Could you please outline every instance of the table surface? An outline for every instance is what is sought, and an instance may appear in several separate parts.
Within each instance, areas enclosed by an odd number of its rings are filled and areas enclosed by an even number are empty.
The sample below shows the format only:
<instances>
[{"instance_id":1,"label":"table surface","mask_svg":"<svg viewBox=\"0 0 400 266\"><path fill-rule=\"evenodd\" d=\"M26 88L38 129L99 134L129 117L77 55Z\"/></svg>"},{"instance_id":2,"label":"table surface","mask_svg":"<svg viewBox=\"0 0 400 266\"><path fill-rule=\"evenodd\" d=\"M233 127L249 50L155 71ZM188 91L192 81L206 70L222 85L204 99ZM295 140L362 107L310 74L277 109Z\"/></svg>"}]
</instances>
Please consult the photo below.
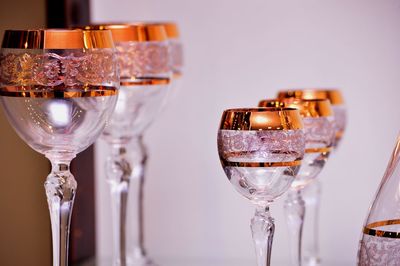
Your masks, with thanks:
<instances>
[{"instance_id":1,"label":"table surface","mask_svg":"<svg viewBox=\"0 0 400 266\"><path fill-rule=\"evenodd\" d=\"M247 260L221 260L199 259L195 260L183 259L158 259L157 261L159 266L247 266L252 265L250 266L256 265L255 261ZM98 260L91 260L85 263L80 264L79 266L112 266L111 259L102 260L96 259ZM320 266L353 266L353 264L349 262L325 262ZM284 262L280 263L277 263L273 266L288 266L291 264L288 262Z\"/></svg>"}]
</instances>

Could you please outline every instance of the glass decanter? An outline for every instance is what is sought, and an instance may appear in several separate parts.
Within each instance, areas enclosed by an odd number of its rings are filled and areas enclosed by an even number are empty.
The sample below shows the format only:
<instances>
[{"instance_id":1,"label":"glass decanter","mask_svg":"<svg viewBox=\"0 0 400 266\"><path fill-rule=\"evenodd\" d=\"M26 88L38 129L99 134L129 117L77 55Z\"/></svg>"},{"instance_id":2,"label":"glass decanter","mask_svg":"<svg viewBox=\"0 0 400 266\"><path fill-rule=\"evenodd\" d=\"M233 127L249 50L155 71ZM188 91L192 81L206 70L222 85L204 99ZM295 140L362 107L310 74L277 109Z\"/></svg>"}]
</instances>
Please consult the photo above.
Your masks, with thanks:
<instances>
[{"instance_id":1,"label":"glass decanter","mask_svg":"<svg viewBox=\"0 0 400 266\"><path fill-rule=\"evenodd\" d=\"M298 110L291 108L255 108L251 109L229 109L224 111L222 117L218 134L218 148L220 160L225 173L233 187L242 195L251 201L256 207L256 211L251 223L251 228L257 256L257 266L270 266L272 244L275 228L274 219L270 216L269 208L273 201L289 189L299 170L304 153L305 145L305 138L303 130L303 124Z\"/></svg>"},{"instance_id":2,"label":"glass decanter","mask_svg":"<svg viewBox=\"0 0 400 266\"><path fill-rule=\"evenodd\" d=\"M152 23L148 24L142 23L135 24L95 25L84 28L106 29L111 30L117 50L117 55L121 78L119 95L115 110L108 127L104 131L101 138L109 144L109 155L106 167L107 180L110 186L114 243L113 244L113 266L119 266L135 265L141 266L155 265L147 254L144 244L144 212L143 208L144 194L145 171L148 155L143 139L144 132L157 116L165 100L169 89L172 76L170 47L164 26Z\"/></svg>"},{"instance_id":3,"label":"glass decanter","mask_svg":"<svg viewBox=\"0 0 400 266\"><path fill-rule=\"evenodd\" d=\"M320 197L322 188L320 179L316 179L305 187L302 194L307 208L307 213L304 218L303 251L302 249L303 264L305 265L314 266L322 264L319 252L319 215ZM281 91L277 94L279 99L289 98L302 99L327 99L330 101L333 112L334 119L335 139L333 145L333 151L336 151L341 141L344 134L347 120L346 108L344 104L342 93L337 89L324 89L318 88L316 89L300 89Z\"/></svg>"},{"instance_id":4,"label":"glass decanter","mask_svg":"<svg viewBox=\"0 0 400 266\"><path fill-rule=\"evenodd\" d=\"M363 229L358 254L358 266L378 266L382 265L389 266L396 266L400 264L400 167L399 163L400 155L400 135L396 145L374 200L370 209L365 223Z\"/></svg>"},{"instance_id":5,"label":"glass decanter","mask_svg":"<svg viewBox=\"0 0 400 266\"><path fill-rule=\"evenodd\" d=\"M260 107L287 107L299 109L301 116L303 120L305 136L305 153L302 165L296 179L292 184L285 202L284 206L288 228L292 265L302 265L302 238L304 218L306 211L305 203L302 195L305 188L316 179L323 168L329 156L334 140L335 135L333 114L330 102L325 99L311 100L293 99L289 98L280 100L262 100L259 104Z\"/></svg>"},{"instance_id":6,"label":"glass decanter","mask_svg":"<svg viewBox=\"0 0 400 266\"><path fill-rule=\"evenodd\" d=\"M5 32L0 55L0 102L10 123L21 138L34 150L45 155L51 161L52 169L45 182L45 186L51 221L54 266L68 266L68 245L70 221L77 183L69 168L71 160L80 152L84 150L98 138L110 117L116 104L119 81L114 45L110 31L54 30L9 30Z\"/></svg>"}]
</instances>

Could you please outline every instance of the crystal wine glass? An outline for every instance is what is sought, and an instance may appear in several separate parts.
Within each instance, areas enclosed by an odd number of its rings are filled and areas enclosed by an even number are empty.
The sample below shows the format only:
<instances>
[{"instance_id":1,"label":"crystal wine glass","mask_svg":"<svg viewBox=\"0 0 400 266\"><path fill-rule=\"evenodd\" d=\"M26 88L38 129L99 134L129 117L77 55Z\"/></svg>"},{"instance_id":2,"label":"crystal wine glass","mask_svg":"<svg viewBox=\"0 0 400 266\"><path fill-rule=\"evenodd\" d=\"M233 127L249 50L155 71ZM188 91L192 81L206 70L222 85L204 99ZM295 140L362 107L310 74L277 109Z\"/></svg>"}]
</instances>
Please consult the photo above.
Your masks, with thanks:
<instances>
[{"instance_id":1,"label":"crystal wine glass","mask_svg":"<svg viewBox=\"0 0 400 266\"><path fill-rule=\"evenodd\" d=\"M68 266L68 244L70 220L77 184L69 168L71 160L95 141L102 131L112 113L116 103L119 80L114 45L110 31L54 30L47 30L7 30L4 35L0 56L0 102L10 123L21 138L34 150L43 154L51 161L52 169L45 182L45 188L50 212L53 248L53 266Z\"/></svg>"},{"instance_id":2,"label":"crystal wine glass","mask_svg":"<svg viewBox=\"0 0 400 266\"><path fill-rule=\"evenodd\" d=\"M140 266L155 265L148 257L144 245L144 213L143 206L144 194L145 168L148 156L143 139L144 132L158 114L167 94L172 74L170 60L170 48L164 25L139 23L134 24L97 25L84 27L92 29L107 29L111 30L117 50L117 55L121 76L119 96L115 110L108 127L104 131L102 137L108 144L110 149L106 172L107 178L110 186L112 202L113 235L114 241L113 245L114 251L113 266L136 265Z\"/></svg>"},{"instance_id":3,"label":"crystal wine glass","mask_svg":"<svg viewBox=\"0 0 400 266\"><path fill-rule=\"evenodd\" d=\"M220 160L225 173L233 186L239 193L250 200L256 207L256 211L251 223L251 228L257 256L257 266L270 265L272 242L275 228L274 221L270 214L269 209L271 203L289 189L297 174L304 154L305 140L302 121L298 110L293 108L255 108L253 109L230 109L223 112L218 134L218 148Z\"/></svg>"},{"instance_id":4,"label":"crystal wine glass","mask_svg":"<svg viewBox=\"0 0 400 266\"><path fill-rule=\"evenodd\" d=\"M302 196L303 189L315 179L319 174L326 162L333 144L335 135L333 114L329 100L321 100L282 99L284 100L264 100L259 103L259 107L287 107L299 109L303 120L306 142L305 147L305 153L302 165L296 179L292 184L284 205L287 223L288 225L290 246L292 265L301 265L301 254L303 225L305 212L305 203Z\"/></svg>"},{"instance_id":5,"label":"crystal wine glass","mask_svg":"<svg viewBox=\"0 0 400 266\"><path fill-rule=\"evenodd\" d=\"M172 101L176 98L177 93L182 86L183 78L183 46L180 38L180 34L178 25L174 22L168 21L159 21L157 22L149 22L146 24L151 24L163 26L165 29L168 40L170 51L170 65L172 72L172 77L170 81L171 82L169 91L165 101L163 107L165 107L165 103Z\"/></svg>"},{"instance_id":6,"label":"crystal wine glass","mask_svg":"<svg viewBox=\"0 0 400 266\"><path fill-rule=\"evenodd\" d=\"M316 179L305 188L303 190L303 195L307 208L307 214L305 217L305 230L306 234L303 237L304 243L303 245L304 249L303 256L305 265L320 265L321 261L319 253L319 209L321 189L321 184L318 178ZM346 124L346 110L341 92L336 89L299 89L295 90L280 91L277 98L320 99L328 99L330 102L333 110L335 129L335 139L333 149L336 150L340 143L344 133Z\"/></svg>"}]
</instances>

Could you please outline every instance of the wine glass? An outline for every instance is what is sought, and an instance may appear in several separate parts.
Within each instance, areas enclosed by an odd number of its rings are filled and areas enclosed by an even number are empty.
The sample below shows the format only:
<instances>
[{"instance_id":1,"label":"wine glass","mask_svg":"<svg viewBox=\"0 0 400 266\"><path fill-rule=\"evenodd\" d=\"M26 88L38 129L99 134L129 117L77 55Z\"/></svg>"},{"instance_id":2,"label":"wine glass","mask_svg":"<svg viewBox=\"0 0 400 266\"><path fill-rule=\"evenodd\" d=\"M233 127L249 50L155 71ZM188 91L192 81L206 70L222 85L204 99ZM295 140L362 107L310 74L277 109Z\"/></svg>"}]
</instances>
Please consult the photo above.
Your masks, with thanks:
<instances>
[{"instance_id":1,"label":"wine glass","mask_svg":"<svg viewBox=\"0 0 400 266\"><path fill-rule=\"evenodd\" d=\"M110 186L112 204L113 235L114 241L113 246L114 252L113 265L123 266L130 265L155 265L147 256L144 244L144 213L143 206L144 194L145 168L148 157L146 147L143 141L144 132L159 113L160 108L165 100L170 84L172 74L169 43L164 26L151 23L137 23L135 24L116 24L87 26L83 28L96 29L106 29L111 30L117 50L117 56L121 75L119 96L115 110L108 127L103 132L102 139L106 141L110 149L106 169L107 178Z\"/></svg>"},{"instance_id":2,"label":"wine glass","mask_svg":"<svg viewBox=\"0 0 400 266\"><path fill-rule=\"evenodd\" d=\"M327 160L333 144L335 135L333 114L330 103L327 99L312 100L290 99L284 99L282 100L262 100L259 104L260 107L287 107L300 109L299 110L303 120L305 135L305 153L302 165L296 179L292 184L284 205L290 238L290 246L292 265L301 265L302 236L305 211L305 203L302 196L302 190L317 177L324 166Z\"/></svg>"},{"instance_id":3,"label":"wine glass","mask_svg":"<svg viewBox=\"0 0 400 266\"><path fill-rule=\"evenodd\" d=\"M305 228L307 233L303 236L304 242L304 263L307 265L320 265L321 261L319 253L319 209L321 189L321 184L318 178L303 190L303 197L307 206L307 214L305 218ZM347 117L343 97L339 89L297 89L295 90L283 90L278 93L278 98L321 99L328 99L330 102L333 110L335 129L335 139L333 147L334 152L338 147L341 141L345 130Z\"/></svg>"},{"instance_id":4,"label":"wine glass","mask_svg":"<svg viewBox=\"0 0 400 266\"><path fill-rule=\"evenodd\" d=\"M50 212L53 248L53 266L68 266L68 242L70 221L77 183L70 171L70 162L76 155L94 142L101 133L111 115L116 103L119 80L114 45L110 31L55 30L47 29L45 30L6 30L4 36L0 56L0 102L10 123L21 138L34 150L43 154L51 161L52 169L45 182L45 188Z\"/></svg>"},{"instance_id":5,"label":"wine glass","mask_svg":"<svg viewBox=\"0 0 400 266\"><path fill-rule=\"evenodd\" d=\"M183 48L182 43L180 39L180 34L179 29L177 24L173 22L158 22L155 24L163 25L165 28L168 39L170 45L171 55L171 63L173 74L174 79L180 79L183 73Z\"/></svg>"},{"instance_id":6,"label":"wine glass","mask_svg":"<svg viewBox=\"0 0 400 266\"><path fill-rule=\"evenodd\" d=\"M228 109L223 112L218 134L218 148L220 160L225 173L233 186L241 195L249 199L256 207L256 211L251 223L252 234L256 250L258 266L270 265L272 242L275 228L274 221L270 214L269 209L271 203L289 189L299 170L305 147L305 138L303 130L303 124L298 110L293 108L254 108L252 109Z\"/></svg>"}]
</instances>

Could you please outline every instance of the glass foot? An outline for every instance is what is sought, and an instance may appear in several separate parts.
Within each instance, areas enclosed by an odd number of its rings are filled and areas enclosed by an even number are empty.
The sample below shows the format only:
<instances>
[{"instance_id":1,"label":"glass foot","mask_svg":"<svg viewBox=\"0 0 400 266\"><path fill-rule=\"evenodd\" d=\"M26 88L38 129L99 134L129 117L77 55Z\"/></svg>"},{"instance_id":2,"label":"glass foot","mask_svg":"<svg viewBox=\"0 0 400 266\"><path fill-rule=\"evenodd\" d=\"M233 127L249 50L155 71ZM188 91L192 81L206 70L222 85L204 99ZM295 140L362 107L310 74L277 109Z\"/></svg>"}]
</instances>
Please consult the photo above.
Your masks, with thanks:
<instances>
[{"instance_id":1,"label":"glass foot","mask_svg":"<svg viewBox=\"0 0 400 266\"><path fill-rule=\"evenodd\" d=\"M146 257L141 257L143 258L128 259L127 266L159 266L158 264L154 263L151 259Z\"/></svg>"},{"instance_id":2,"label":"glass foot","mask_svg":"<svg viewBox=\"0 0 400 266\"><path fill-rule=\"evenodd\" d=\"M321 264L321 260L319 258L315 257L309 257L304 259L303 264L305 266L320 266Z\"/></svg>"}]
</instances>

